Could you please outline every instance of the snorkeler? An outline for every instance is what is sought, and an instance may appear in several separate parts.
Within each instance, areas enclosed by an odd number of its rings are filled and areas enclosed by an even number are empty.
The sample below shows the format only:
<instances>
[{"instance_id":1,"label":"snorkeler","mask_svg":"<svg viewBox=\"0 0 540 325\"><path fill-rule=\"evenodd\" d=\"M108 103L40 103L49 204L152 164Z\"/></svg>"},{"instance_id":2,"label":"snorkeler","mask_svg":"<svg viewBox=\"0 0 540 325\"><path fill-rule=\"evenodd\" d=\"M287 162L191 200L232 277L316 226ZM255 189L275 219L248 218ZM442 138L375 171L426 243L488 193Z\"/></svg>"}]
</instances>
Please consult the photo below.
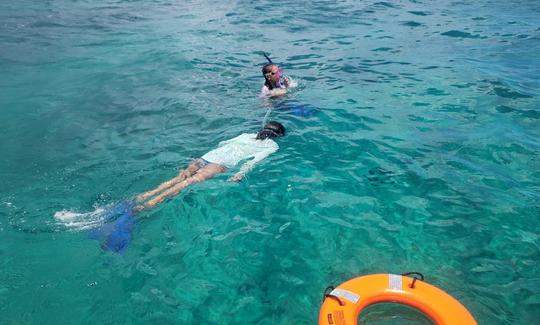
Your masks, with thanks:
<instances>
[{"instance_id":1,"label":"snorkeler","mask_svg":"<svg viewBox=\"0 0 540 325\"><path fill-rule=\"evenodd\" d=\"M291 83L289 78L283 75L283 71L279 67L278 65L273 63L271 59L264 53L263 53L269 62L269 63L264 65L262 69L262 73L265 79L265 82L261 90L261 96L281 96L285 94Z\"/></svg>"},{"instance_id":2,"label":"snorkeler","mask_svg":"<svg viewBox=\"0 0 540 325\"><path fill-rule=\"evenodd\" d=\"M178 194L185 188L194 183L202 182L235 166L241 162L245 161L237 173L230 177L229 181L240 182L255 165L280 148L272 138L285 136L285 129L283 125L274 121L270 121L257 133L244 133L234 138L221 142L217 148L208 152L200 158L192 161L186 169L180 171L179 175L170 180L163 183L153 190L146 192L128 200L97 209L93 212L85 213L77 213L66 211L55 212L55 218L68 224L75 224L83 223L88 217L93 224L102 223L99 227L93 229L90 234L91 238L101 241L101 248L105 251L110 251L121 254L125 252L132 238L132 232L136 222L135 216L138 212L153 207L167 199Z\"/></svg>"},{"instance_id":3,"label":"snorkeler","mask_svg":"<svg viewBox=\"0 0 540 325\"><path fill-rule=\"evenodd\" d=\"M133 209L136 211L141 211L148 208L152 208L166 199L176 195L191 184L204 181L233 167L243 160L250 159L244 163L236 174L229 178L229 181L239 182L244 178L245 174L251 170L257 162L259 162L279 149L278 145L272 138L285 136L285 129L283 125L275 121L271 121L264 126L262 130L255 134L244 133L232 139L221 142L217 148L207 153L200 158L192 161L186 169L180 171L179 175L172 179L163 183L153 190L144 193L139 195L135 199L138 205Z\"/></svg>"}]
</instances>

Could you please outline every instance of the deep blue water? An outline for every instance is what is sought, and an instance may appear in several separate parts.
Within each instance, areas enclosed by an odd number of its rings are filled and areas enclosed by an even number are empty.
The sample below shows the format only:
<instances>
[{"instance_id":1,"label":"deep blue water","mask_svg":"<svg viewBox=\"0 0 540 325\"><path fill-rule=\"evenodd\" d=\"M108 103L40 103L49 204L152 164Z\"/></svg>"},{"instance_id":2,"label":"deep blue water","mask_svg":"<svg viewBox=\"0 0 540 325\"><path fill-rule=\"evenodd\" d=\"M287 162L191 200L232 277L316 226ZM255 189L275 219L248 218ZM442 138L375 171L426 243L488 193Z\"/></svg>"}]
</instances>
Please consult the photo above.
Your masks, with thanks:
<instances>
[{"instance_id":1,"label":"deep blue water","mask_svg":"<svg viewBox=\"0 0 540 325\"><path fill-rule=\"evenodd\" d=\"M0 204L0 322L10 324L132 323L271 324L316 324L323 288L361 274L416 271L463 302L481 324L533 324L540 320L540 55L540 6L537 1L250 1L215 2L193 1L50 1L5 1L0 4ZM228 183L227 174L189 188L178 197L138 216L128 248L123 255L104 250L83 229L97 226L91 218L69 225L54 217L58 211L90 212L124 200L176 175L179 168L241 132L256 132L266 114L287 126L288 136L278 140L281 149L254 169L242 184ZM259 98L264 50L299 84L286 97L272 101ZM294 113L300 103L309 113Z\"/></svg>"}]
</instances>

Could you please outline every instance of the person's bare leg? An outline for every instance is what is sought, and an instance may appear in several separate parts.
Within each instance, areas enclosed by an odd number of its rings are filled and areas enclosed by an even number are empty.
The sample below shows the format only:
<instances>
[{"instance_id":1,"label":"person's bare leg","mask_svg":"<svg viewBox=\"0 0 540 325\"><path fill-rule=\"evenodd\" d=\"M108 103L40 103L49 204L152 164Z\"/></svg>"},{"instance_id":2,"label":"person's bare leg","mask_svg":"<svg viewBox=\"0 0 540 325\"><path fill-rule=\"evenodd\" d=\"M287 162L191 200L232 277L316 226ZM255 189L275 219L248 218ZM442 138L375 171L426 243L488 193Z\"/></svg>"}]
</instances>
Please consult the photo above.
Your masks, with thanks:
<instances>
[{"instance_id":1,"label":"person's bare leg","mask_svg":"<svg viewBox=\"0 0 540 325\"><path fill-rule=\"evenodd\" d=\"M200 169L201 163L200 158L191 162L187 168L181 171L180 171L179 175L172 179L161 184L156 188L152 190L139 195L135 198L137 202L141 202L150 197L155 195L160 192L169 188L175 185L189 177L190 177Z\"/></svg>"},{"instance_id":2,"label":"person's bare leg","mask_svg":"<svg viewBox=\"0 0 540 325\"><path fill-rule=\"evenodd\" d=\"M196 174L188 178L173 186L159 195L150 200L142 205L135 208L139 211L146 208L152 208L163 201L168 198L176 195L184 189L193 183L200 182L204 181L220 173L225 172L227 168L221 165L211 163L206 166L199 169Z\"/></svg>"}]
</instances>

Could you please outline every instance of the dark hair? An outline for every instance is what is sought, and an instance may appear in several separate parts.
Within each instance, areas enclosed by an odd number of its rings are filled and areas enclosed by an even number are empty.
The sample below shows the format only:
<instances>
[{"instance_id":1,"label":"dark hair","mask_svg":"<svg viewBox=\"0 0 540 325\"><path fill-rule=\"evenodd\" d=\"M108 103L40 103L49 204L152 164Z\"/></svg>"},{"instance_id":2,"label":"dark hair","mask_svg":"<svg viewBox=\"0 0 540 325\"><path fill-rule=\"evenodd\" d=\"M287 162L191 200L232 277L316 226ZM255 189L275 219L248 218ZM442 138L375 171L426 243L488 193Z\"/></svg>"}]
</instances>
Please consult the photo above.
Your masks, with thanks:
<instances>
[{"instance_id":1,"label":"dark hair","mask_svg":"<svg viewBox=\"0 0 540 325\"><path fill-rule=\"evenodd\" d=\"M284 136L286 132L285 127L280 123L275 121L271 121L266 124L261 131L258 132L256 139L259 140L263 140L265 139Z\"/></svg>"},{"instance_id":2,"label":"dark hair","mask_svg":"<svg viewBox=\"0 0 540 325\"><path fill-rule=\"evenodd\" d=\"M266 74L272 72L272 67L277 66L276 64L272 63L267 63L269 64L265 64L262 68L262 73L265 79L265 86L270 90L272 90L274 88L268 79L267 80Z\"/></svg>"},{"instance_id":3,"label":"dark hair","mask_svg":"<svg viewBox=\"0 0 540 325\"><path fill-rule=\"evenodd\" d=\"M276 64L272 63L269 63L265 64L262 68L262 72L263 76L268 73L271 72L273 66L277 66Z\"/></svg>"}]
</instances>

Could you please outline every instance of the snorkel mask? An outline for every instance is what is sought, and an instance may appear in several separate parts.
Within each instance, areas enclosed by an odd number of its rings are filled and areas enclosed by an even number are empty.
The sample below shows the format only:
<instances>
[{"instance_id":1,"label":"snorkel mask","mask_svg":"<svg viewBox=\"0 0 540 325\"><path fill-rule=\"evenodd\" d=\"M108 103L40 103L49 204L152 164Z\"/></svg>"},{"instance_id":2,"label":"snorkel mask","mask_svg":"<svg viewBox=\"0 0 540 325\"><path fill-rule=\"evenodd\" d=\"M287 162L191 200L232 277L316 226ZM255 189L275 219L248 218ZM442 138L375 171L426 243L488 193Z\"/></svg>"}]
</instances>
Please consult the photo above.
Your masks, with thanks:
<instances>
[{"instance_id":1,"label":"snorkel mask","mask_svg":"<svg viewBox=\"0 0 540 325\"><path fill-rule=\"evenodd\" d=\"M281 78L283 74L283 70L282 69L278 67L278 68L277 72L273 72L272 70L272 72L264 73L264 77L267 79L271 76L272 76L276 74L277 74L278 78Z\"/></svg>"},{"instance_id":2,"label":"snorkel mask","mask_svg":"<svg viewBox=\"0 0 540 325\"><path fill-rule=\"evenodd\" d=\"M270 72L264 73L264 77L267 79L271 76L277 74L278 78L281 78L283 75L283 71L277 64L273 63L273 62L266 53L263 52L264 57L267 59L269 64L271 65L275 65L278 69L278 71L276 72Z\"/></svg>"},{"instance_id":3,"label":"snorkel mask","mask_svg":"<svg viewBox=\"0 0 540 325\"><path fill-rule=\"evenodd\" d=\"M256 137L257 140L262 140L274 138L279 136L274 130L267 128L265 128L259 132Z\"/></svg>"},{"instance_id":4,"label":"snorkel mask","mask_svg":"<svg viewBox=\"0 0 540 325\"><path fill-rule=\"evenodd\" d=\"M265 126L257 135L256 139L261 140L278 137L281 137L285 135L285 133L284 129L282 130L277 129L271 126Z\"/></svg>"}]
</instances>

